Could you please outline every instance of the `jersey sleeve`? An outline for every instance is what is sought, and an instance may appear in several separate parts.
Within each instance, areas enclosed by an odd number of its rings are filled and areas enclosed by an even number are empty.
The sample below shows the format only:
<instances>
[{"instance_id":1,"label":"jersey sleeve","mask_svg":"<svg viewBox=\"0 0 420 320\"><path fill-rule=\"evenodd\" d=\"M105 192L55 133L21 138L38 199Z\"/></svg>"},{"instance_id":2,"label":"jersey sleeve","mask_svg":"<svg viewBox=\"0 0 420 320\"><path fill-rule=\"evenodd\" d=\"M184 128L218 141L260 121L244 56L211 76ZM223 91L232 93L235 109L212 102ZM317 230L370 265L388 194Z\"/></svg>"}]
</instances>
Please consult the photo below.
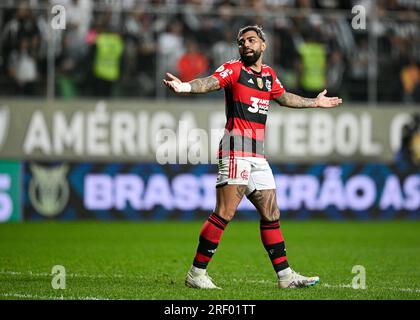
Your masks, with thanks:
<instances>
[{"instance_id":1,"label":"jersey sleeve","mask_svg":"<svg viewBox=\"0 0 420 320\"><path fill-rule=\"evenodd\" d=\"M285 91L285 89L278 78L277 77L276 73L272 70L273 83L271 93L271 99L274 99L280 97Z\"/></svg>"},{"instance_id":2,"label":"jersey sleeve","mask_svg":"<svg viewBox=\"0 0 420 320\"><path fill-rule=\"evenodd\" d=\"M231 88L234 82L234 67L232 63L228 62L226 63L225 63L216 70L212 75L218 79L220 84L220 88Z\"/></svg>"}]
</instances>

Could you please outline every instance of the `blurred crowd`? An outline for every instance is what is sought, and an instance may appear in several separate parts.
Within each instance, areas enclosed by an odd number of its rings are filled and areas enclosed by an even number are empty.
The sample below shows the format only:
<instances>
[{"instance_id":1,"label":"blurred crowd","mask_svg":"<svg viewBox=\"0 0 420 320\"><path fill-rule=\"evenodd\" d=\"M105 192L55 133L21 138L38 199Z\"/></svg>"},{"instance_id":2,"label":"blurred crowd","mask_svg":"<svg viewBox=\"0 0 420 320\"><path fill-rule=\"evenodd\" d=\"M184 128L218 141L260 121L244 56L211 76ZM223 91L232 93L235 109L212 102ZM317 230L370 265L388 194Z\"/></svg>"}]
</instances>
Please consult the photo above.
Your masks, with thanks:
<instances>
[{"instance_id":1,"label":"blurred crowd","mask_svg":"<svg viewBox=\"0 0 420 320\"><path fill-rule=\"evenodd\" d=\"M51 67L48 57L53 61L56 96L65 98L91 96L120 97L159 97L169 94L160 84L165 72L171 72L185 81L208 75L226 61L239 57L235 39L238 29L244 25L257 24L264 28L269 44L264 61L274 67L287 90L311 97L326 87L331 95L339 95L348 101L368 101L370 79L377 79L377 101L415 103L420 101L420 0L263 0L51 0L5 1L0 3L0 95L31 96L42 96L46 94L48 74ZM65 9L65 30L51 29L51 7L61 4ZM371 24L369 20L365 26L352 10L356 4L364 7L367 18L377 17Z\"/></svg>"}]
</instances>

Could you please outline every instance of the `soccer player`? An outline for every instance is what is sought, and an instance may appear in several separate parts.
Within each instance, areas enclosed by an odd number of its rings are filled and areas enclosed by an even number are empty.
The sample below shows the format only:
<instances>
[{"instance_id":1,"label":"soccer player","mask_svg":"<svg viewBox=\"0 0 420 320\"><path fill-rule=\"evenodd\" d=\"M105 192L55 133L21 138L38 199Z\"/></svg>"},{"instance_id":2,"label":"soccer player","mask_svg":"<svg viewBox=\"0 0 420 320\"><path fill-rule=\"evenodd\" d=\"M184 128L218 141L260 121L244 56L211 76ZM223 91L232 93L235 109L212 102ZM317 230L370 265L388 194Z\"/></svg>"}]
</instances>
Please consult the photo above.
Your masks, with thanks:
<instances>
[{"instance_id":1,"label":"soccer player","mask_svg":"<svg viewBox=\"0 0 420 320\"><path fill-rule=\"evenodd\" d=\"M217 192L215 209L201 229L197 251L191 267L187 274L185 284L190 287L205 289L219 289L208 275L206 268L217 248L225 228L232 219L241 200L245 194L261 215L260 226L261 239L277 275L279 288L298 288L311 286L319 282L319 277L306 277L295 272L288 264L284 240L279 224L280 212L277 205L274 178L270 167L264 155L264 131L270 100L276 101L279 105L294 108L334 108L343 102L339 97L326 97L326 89L315 98L305 98L285 91L272 68L262 63L264 52L267 46L262 28L258 26L247 26L239 30L236 40L241 59L224 63L210 77L195 79L188 82L182 82L172 74L167 73L168 80L163 80L164 84L176 93L206 93L224 88L225 94L227 121L224 134L219 147L219 170L216 184Z\"/></svg>"}]
</instances>

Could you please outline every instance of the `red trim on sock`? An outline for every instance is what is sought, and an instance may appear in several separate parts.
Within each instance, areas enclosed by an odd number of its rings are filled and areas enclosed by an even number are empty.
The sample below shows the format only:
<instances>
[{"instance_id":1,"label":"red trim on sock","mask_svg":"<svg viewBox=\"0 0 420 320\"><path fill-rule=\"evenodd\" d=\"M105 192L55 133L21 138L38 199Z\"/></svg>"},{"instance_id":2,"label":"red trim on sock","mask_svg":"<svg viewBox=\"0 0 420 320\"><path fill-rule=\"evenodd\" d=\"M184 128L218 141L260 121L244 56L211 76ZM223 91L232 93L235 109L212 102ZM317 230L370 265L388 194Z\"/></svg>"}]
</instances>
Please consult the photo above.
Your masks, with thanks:
<instances>
[{"instance_id":1,"label":"red trim on sock","mask_svg":"<svg viewBox=\"0 0 420 320\"><path fill-rule=\"evenodd\" d=\"M214 243L219 243L219 242L224 230L216 226L210 222L206 221L203 226L200 233L200 236Z\"/></svg>"},{"instance_id":2,"label":"red trim on sock","mask_svg":"<svg viewBox=\"0 0 420 320\"><path fill-rule=\"evenodd\" d=\"M225 224L227 223L220 218L222 217L219 217L215 214L213 213L209 218L209 220L211 220L219 224L225 228L227 224Z\"/></svg>"},{"instance_id":3,"label":"red trim on sock","mask_svg":"<svg viewBox=\"0 0 420 320\"><path fill-rule=\"evenodd\" d=\"M212 259L209 257L205 256L198 252L197 252L194 259L199 262L207 263Z\"/></svg>"},{"instance_id":4,"label":"red trim on sock","mask_svg":"<svg viewBox=\"0 0 420 320\"><path fill-rule=\"evenodd\" d=\"M279 227L275 229L262 229L260 230L261 234L261 239L264 245L268 245L283 242L284 240L283 236Z\"/></svg>"},{"instance_id":5,"label":"red trim on sock","mask_svg":"<svg viewBox=\"0 0 420 320\"><path fill-rule=\"evenodd\" d=\"M272 264L274 265L281 264L279 263L283 262L287 260L287 257L285 256L277 258L276 258L272 260Z\"/></svg>"}]
</instances>

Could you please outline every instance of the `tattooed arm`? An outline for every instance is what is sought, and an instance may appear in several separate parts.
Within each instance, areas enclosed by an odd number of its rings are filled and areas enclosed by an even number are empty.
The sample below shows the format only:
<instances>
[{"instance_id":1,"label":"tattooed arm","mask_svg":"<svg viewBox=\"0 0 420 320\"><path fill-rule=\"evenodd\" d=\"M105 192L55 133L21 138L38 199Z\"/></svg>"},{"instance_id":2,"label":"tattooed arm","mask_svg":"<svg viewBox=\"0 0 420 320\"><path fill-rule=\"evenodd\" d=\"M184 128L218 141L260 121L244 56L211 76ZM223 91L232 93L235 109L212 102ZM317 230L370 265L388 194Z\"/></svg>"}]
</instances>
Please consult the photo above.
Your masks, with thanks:
<instances>
[{"instance_id":1,"label":"tattooed arm","mask_svg":"<svg viewBox=\"0 0 420 320\"><path fill-rule=\"evenodd\" d=\"M210 76L205 78L201 78L195 79L189 82L182 82L181 80L169 73L166 75L172 80L163 80L163 83L173 91L177 93L206 93L220 89L220 84L218 79L214 76Z\"/></svg>"},{"instance_id":2,"label":"tattooed arm","mask_svg":"<svg viewBox=\"0 0 420 320\"><path fill-rule=\"evenodd\" d=\"M298 95L292 94L294 93L284 92L279 98L273 99L280 105L292 108L313 108L317 107L330 108L338 106L342 103L342 99L335 97L326 97L327 90L325 90L318 94L317 98L305 98Z\"/></svg>"},{"instance_id":3,"label":"tattooed arm","mask_svg":"<svg viewBox=\"0 0 420 320\"><path fill-rule=\"evenodd\" d=\"M189 82L191 86L191 93L205 93L213 91L220 89L220 85L219 81L216 77L212 76L208 76L210 77L196 79Z\"/></svg>"}]
</instances>

